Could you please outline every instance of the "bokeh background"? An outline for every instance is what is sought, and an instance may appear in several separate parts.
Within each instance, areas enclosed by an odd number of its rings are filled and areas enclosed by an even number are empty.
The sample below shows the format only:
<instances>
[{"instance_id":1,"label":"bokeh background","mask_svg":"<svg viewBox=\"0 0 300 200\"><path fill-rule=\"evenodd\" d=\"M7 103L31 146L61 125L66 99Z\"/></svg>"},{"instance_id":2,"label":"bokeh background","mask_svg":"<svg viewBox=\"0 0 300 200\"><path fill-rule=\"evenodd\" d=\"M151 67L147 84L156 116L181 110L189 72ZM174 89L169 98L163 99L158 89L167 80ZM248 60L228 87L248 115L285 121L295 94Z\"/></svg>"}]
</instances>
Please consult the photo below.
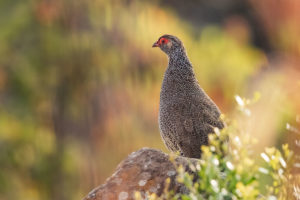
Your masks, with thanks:
<instances>
[{"instance_id":1,"label":"bokeh background","mask_svg":"<svg viewBox=\"0 0 300 200\"><path fill-rule=\"evenodd\" d=\"M0 199L60 200L81 199L93 188L102 183L112 174L118 163L133 151L146 146L167 151L160 138L157 121L160 88L164 71L167 65L167 58L162 52L151 47L158 37L166 33L178 36L184 43L200 84L227 116L232 116L236 104L234 98L236 94L249 98L258 92L262 98L252 107L251 119L246 122L247 127L258 140L256 151L264 150L264 147L289 142L297 154L297 145L293 146L295 137L286 130L286 123L296 127L300 119L300 1L290 0L209 0L192 0L188 1L172 0L154 0L150 1L130 0L32 0L0 0L0 177Z\"/></svg>"}]
</instances>

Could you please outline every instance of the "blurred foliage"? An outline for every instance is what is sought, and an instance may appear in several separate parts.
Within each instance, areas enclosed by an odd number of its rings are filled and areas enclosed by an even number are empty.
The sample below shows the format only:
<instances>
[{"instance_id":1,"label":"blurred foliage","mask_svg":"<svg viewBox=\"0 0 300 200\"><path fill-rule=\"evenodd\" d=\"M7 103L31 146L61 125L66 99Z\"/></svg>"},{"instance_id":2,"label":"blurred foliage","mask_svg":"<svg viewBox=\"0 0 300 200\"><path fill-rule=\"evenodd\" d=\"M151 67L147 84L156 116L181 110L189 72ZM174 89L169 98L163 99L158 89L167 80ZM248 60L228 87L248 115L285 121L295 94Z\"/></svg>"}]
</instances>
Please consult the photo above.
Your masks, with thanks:
<instances>
[{"instance_id":1,"label":"blurred foliage","mask_svg":"<svg viewBox=\"0 0 300 200\"><path fill-rule=\"evenodd\" d=\"M260 142L260 147L277 142L295 140L283 133L286 121L290 121L295 114L300 113L299 95L299 45L299 27L292 1L282 1L270 8L260 2L250 1L259 23L270 42L274 50L271 60L264 50L254 46L251 37L253 25L245 21L242 14L226 17L223 22L210 24L203 26L193 24L181 17L174 7L162 1L145 1L97 0L93 1L49 0L12 1L2 0L0 4L1 17L0 22L0 152L0 199L53 199L60 200L81 198L92 188L102 183L113 171L115 167L128 153L145 146L166 150L158 134L157 116L161 81L167 62L164 54L150 48L160 35L167 33L173 34L182 39L195 69L200 84L217 103L223 112L231 114L233 103L233 96L237 93L246 95L254 90L261 90L262 100L253 113L249 130ZM280 5L280 16L284 14L284 19L273 22L269 17L277 14ZM201 4L201 1L190 1L195 4ZM218 3L212 1L211 5L218 6ZM284 32L282 27L287 27Z\"/></svg>"},{"instance_id":2,"label":"blurred foliage","mask_svg":"<svg viewBox=\"0 0 300 200\"><path fill-rule=\"evenodd\" d=\"M163 194L159 197L154 194L146 194L146 199L154 200L165 199L200 200L234 200L241 199L254 200L258 199L267 200L296 200L300 198L298 191L300 186L300 175L293 176L293 166L295 163L295 153L290 150L288 144L283 144L280 150L274 147L266 148L264 152L260 154L262 159L256 159L253 149L253 145L258 142L256 138L251 137L248 131L242 127L235 121L225 120L229 125L222 130L215 129L215 133L209 136L209 146L202 146L203 153L201 158L196 165L191 164L190 168L196 175L196 177L185 171L185 168L181 165L176 168L178 173L176 180L180 183L184 184L189 191L185 194L176 194L168 189L170 181L168 177ZM246 117L249 116L249 106L253 101L243 99L237 96L240 113ZM143 199L141 194L137 191L136 199ZM171 156L170 160L175 160Z\"/></svg>"}]
</instances>

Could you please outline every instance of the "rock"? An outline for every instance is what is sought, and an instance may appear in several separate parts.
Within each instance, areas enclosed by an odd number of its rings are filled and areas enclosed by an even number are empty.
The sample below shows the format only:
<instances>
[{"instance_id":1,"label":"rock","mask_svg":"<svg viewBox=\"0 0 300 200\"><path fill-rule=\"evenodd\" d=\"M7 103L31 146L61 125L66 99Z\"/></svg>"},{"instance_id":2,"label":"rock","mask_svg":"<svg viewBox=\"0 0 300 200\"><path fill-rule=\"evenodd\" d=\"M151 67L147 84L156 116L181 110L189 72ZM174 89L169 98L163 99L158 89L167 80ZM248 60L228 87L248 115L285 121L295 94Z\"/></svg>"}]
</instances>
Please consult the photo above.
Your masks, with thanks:
<instances>
[{"instance_id":1,"label":"rock","mask_svg":"<svg viewBox=\"0 0 300 200\"><path fill-rule=\"evenodd\" d=\"M165 181L169 176L171 181L168 189L176 192L177 193L186 193L187 189L181 184L176 182L175 179L177 174L175 165L183 165L186 171L193 173L189 168L189 164L194 164L198 161L192 158L188 158L177 156L173 163L171 162L168 155L158 150L147 148L143 148L130 154L125 160L121 162L112 176L107 179L105 183L92 190L83 200L127 200L134 199L135 191L139 191L144 196L146 192L155 193L159 196L162 194L165 186Z\"/></svg>"}]
</instances>

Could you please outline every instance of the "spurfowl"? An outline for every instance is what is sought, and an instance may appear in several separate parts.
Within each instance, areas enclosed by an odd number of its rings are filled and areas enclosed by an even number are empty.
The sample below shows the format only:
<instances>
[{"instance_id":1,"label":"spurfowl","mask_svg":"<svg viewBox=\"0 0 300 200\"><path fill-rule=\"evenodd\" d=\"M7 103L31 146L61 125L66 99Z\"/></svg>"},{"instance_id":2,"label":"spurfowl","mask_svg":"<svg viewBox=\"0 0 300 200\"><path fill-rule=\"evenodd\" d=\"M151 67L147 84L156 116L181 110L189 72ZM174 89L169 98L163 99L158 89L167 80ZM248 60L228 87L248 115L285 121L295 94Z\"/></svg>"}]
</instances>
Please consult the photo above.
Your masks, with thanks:
<instances>
[{"instance_id":1,"label":"spurfowl","mask_svg":"<svg viewBox=\"0 0 300 200\"><path fill-rule=\"evenodd\" d=\"M218 108L215 104L199 85L194 73L192 65L188 58L184 47L182 43L177 37L170 35L163 35L154 43L152 47L158 47L167 54L169 60L167 68L164 75L160 96L159 117L159 126L162 139L169 150L175 152L179 151L181 155L186 157L197 158L201 157L201 145L208 145L208 134L214 133L214 127L221 129L225 126L220 119L220 112Z\"/></svg>"}]
</instances>

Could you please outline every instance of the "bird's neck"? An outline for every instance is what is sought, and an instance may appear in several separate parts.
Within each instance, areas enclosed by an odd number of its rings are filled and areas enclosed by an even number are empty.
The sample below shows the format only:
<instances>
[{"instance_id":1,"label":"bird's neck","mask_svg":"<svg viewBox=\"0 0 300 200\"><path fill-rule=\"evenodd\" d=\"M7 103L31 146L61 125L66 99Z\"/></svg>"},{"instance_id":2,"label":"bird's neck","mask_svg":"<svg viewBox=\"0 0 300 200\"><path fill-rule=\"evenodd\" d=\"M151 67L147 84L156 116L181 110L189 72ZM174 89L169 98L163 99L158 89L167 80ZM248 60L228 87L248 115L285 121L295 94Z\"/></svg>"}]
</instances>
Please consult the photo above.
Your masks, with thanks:
<instances>
[{"instance_id":1,"label":"bird's neck","mask_svg":"<svg viewBox=\"0 0 300 200\"><path fill-rule=\"evenodd\" d=\"M169 64L177 64L179 62L185 62L186 64L188 63L190 64L189 60L187 56L186 52L184 48L179 48L175 50L168 55L169 60Z\"/></svg>"},{"instance_id":2,"label":"bird's neck","mask_svg":"<svg viewBox=\"0 0 300 200\"><path fill-rule=\"evenodd\" d=\"M197 82L192 66L185 52L183 48L183 50L177 52L173 54L169 55L169 63L164 76L164 79L162 87L162 91L169 91L171 90L176 93L179 87L185 88L186 87Z\"/></svg>"},{"instance_id":3,"label":"bird's neck","mask_svg":"<svg viewBox=\"0 0 300 200\"><path fill-rule=\"evenodd\" d=\"M169 60L168 66L169 70L176 71L183 74L187 74L192 75L194 74L191 63L190 62L187 56L185 49L177 49L168 56Z\"/></svg>"}]
</instances>

